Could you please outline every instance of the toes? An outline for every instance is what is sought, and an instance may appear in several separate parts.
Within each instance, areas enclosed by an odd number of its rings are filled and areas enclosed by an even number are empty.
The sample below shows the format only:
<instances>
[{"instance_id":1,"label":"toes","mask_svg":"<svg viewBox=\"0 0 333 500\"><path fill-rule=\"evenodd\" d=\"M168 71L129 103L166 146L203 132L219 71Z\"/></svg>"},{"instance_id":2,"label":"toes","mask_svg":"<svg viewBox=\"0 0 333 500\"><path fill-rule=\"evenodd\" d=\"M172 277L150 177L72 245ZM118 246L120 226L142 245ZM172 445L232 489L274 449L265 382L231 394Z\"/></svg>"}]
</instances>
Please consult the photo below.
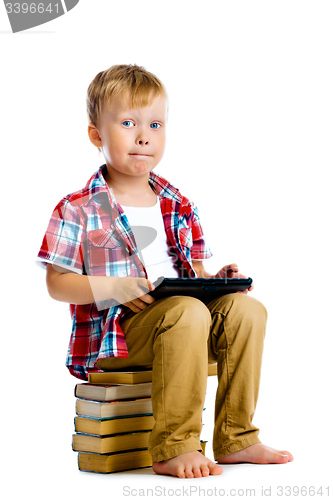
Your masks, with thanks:
<instances>
[{"instance_id":1,"label":"toes","mask_svg":"<svg viewBox=\"0 0 333 500\"><path fill-rule=\"evenodd\" d=\"M294 460L294 458L291 453L285 450L277 452L276 456L277 458L277 463L286 463Z\"/></svg>"},{"instance_id":2,"label":"toes","mask_svg":"<svg viewBox=\"0 0 333 500\"><path fill-rule=\"evenodd\" d=\"M289 455L285 454L282 452L279 453L275 455L276 459L276 463L287 463L289 460Z\"/></svg>"},{"instance_id":3,"label":"toes","mask_svg":"<svg viewBox=\"0 0 333 500\"><path fill-rule=\"evenodd\" d=\"M202 472L200 468L198 467L193 467L193 474L195 478L199 478L202 477Z\"/></svg>"},{"instance_id":4,"label":"toes","mask_svg":"<svg viewBox=\"0 0 333 500\"><path fill-rule=\"evenodd\" d=\"M193 473L192 468L188 467L186 467L185 470L185 477L188 478L193 478L195 477Z\"/></svg>"},{"instance_id":5,"label":"toes","mask_svg":"<svg viewBox=\"0 0 333 500\"><path fill-rule=\"evenodd\" d=\"M289 457L289 461L293 461L294 459L293 455L289 452L285 450L282 451L282 452L285 456L285 454Z\"/></svg>"},{"instance_id":6,"label":"toes","mask_svg":"<svg viewBox=\"0 0 333 500\"><path fill-rule=\"evenodd\" d=\"M181 478L197 478L206 477L211 474L213 475L222 474L223 470L219 465L198 454L185 454L160 462L153 462L152 469L158 474L172 475Z\"/></svg>"},{"instance_id":7,"label":"toes","mask_svg":"<svg viewBox=\"0 0 333 500\"><path fill-rule=\"evenodd\" d=\"M210 467L210 474L213 475L219 475L223 473L223 468L217 464L212 463L212 467Z\"/></svg>"},{"instance_id":8,"label":"toes","mask_svg":"<svg viewBox=\"0 0 333 500\"><path fill-rule=\"evenodd\" d=\"M210 475L210 470L208 466L204 465L201 466L201 471L202 477L206 477Z\"/></svg>"},{"instance_id":9,"label":"toes","mask_svg":"<svg viewBox=\"0 0 333 500\"><path fill-rule=\"evenodd\" d=\"M209 469L209 473L212 475L222 474L223 470L223 468L218 465L218 464L211 461L209 461L207 465Z\"/></svg>"},{"instance_id":10,"label":"toes","mask_svg":"<svg viewBox=\"0 0 333 500\"><path fill-rule=\"evenodd\" d=\"M184 478L187 477L185 473L185 469L184 467L180 465L177 469L176 471L176 475L180 478Z\"/></svg>"}]
</instances>

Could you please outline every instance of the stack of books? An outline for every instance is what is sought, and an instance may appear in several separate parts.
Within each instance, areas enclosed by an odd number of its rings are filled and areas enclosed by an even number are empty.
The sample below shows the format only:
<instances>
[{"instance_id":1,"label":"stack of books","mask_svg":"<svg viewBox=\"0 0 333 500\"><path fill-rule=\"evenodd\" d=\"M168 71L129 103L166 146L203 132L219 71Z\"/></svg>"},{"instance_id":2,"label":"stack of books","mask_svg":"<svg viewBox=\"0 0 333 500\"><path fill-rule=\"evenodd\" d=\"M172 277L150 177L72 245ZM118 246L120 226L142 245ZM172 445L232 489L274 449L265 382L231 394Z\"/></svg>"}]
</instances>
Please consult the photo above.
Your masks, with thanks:
<instances>
[{"instance_id":1,"label":"stack of books","mask_svg":"<svg viewBox=\"0 0 333 500\"><path fill-rule=\"evenodd\" d=\"M72 446L74 451L78 452L78 466L81 471L108 473L151 467L152 460L148 450L148 443L150 432L154 425L154 418L152 412L151 389L152 371L138 371L136 372L105 372L89 374L88 383L77 384L75 388L76 406L75 431L73 435ZM216 374L216 366L212 364L208 375ZM206 442L201 442L204 454Z\"/></svg>"},{"instance_id":2,"label":"stack of books","mask_svg":"<svg viewBox=\"0 0 333 500\"><path fill-rule=\"evenodd\" d=\"M154 425L154 419L152 413L151 390L151 372L103 372L89 375L88 383L77 384L75 389L76 403L75 431L72 442L73 450L78 452L78 465L80 470L93 472L108 473L147 467L152 465L151 457L148 451L148 441L150 432Z\"/></svg>"}]
</instances>

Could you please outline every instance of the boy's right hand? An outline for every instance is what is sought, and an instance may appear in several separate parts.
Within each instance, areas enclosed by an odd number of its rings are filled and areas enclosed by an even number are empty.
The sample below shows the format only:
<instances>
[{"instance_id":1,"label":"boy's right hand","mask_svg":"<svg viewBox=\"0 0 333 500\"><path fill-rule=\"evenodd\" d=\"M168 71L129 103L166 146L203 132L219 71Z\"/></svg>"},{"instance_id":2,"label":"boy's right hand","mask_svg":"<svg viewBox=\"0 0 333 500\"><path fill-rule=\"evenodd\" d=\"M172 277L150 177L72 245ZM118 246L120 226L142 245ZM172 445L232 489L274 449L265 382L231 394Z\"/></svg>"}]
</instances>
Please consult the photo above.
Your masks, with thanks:
<instances>
[{"instance_id":1,"label":"boy's right hand","mask_svg":"<svg viewBox=\"0 0 333 500\"><path fill-rule=\"evenodd\" d=\"M115 293L114 297L120 305L121 303L136 313L144 309L150 304L152 304L155 300L152 296L148 295L148 291L152 291L156 288L150 281L144 278L122 277L117 279Z\"/></svg>"}]
</instances>

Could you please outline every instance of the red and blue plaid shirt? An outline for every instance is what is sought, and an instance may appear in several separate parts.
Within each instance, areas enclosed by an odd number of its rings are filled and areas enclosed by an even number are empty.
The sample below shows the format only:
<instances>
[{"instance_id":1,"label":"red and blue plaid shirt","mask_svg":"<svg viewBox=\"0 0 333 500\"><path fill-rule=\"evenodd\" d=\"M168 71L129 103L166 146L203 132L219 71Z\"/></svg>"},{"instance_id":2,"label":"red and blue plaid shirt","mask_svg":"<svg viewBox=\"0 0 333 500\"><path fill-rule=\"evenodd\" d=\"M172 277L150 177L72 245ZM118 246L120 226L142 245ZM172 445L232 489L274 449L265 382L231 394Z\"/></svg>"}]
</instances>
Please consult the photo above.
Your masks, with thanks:
<instances>
[{"instance_id":1,"label":"red and blue plaid shirt","mask_svg":"<svg viewBox=\"0 0 333 500\"><path fill-rule=\"evenodd\" d=\"M53 212L38 255L39 260L68 269L73 272L90 276L147 277L147 273L140 259L134 236L125 213L112 194L105 181L106 165L103 165L90 179L84 188L63 198ZM89 372L99 371L95 365L98 359L109 357L129 357L124 334L119 324L126 308L112 299L103 304L99 303L80 305L69 305L73 322L72 331L67 355L66 364L71 374L86 381ZM159 198L169 249L180 277L196 276L190 261L206 259L212 255L205 242L196 207L173 186L160 176L151 171L149 180L150 186Z\"/></svg>"}]
</instances>

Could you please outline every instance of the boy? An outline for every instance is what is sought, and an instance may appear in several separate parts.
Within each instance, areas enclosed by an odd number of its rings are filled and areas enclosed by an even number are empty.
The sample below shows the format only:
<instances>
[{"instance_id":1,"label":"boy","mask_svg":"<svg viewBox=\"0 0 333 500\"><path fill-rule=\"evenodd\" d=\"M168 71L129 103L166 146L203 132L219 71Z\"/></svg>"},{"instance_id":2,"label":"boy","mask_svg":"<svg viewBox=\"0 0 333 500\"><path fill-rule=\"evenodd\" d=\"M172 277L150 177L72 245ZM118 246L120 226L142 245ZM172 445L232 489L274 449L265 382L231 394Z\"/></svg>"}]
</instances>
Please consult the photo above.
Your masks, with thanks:
<instances>
[{"instance_id":1,"label":"boy","mask_svg":"<svg viewBox=\"0 0 333 500\"><path fill-rule=\"evenodd\" d=\"M217 464L243 462L262 463L285 463L293 459L289 452L279 452L261 444L252 421L258 395L262 351L266 320L266 309L256 300L240 293L231 294L205 303L190 297L171 297L156 301L146 292L154 289L153 282L160 276L210 276L204 269L203 260L211 255L204 238L196 207L166 180L152 172L163 156L167 113L167 96L163 85L155 76L138 66L118 65L98 74L88 88L87 104L89 119L88 133L91 143L102 151L106 162L81 190L64 198L55 209L38 256L47 264L47 285L49 293L54 299L69 302L73 319L73 328L66 364L73 375L86 380L88 371L129 369L134 367L153 368L152 400L155 425L151 433L149 447L155 472L187 478L221 474L223 469ZM208 361L218 363L218 381L213 447L217 465L200 453L201 416L205 397ZM223 267L215 276L241 277L236 264Z\"/></svg>"}]
</instances>

